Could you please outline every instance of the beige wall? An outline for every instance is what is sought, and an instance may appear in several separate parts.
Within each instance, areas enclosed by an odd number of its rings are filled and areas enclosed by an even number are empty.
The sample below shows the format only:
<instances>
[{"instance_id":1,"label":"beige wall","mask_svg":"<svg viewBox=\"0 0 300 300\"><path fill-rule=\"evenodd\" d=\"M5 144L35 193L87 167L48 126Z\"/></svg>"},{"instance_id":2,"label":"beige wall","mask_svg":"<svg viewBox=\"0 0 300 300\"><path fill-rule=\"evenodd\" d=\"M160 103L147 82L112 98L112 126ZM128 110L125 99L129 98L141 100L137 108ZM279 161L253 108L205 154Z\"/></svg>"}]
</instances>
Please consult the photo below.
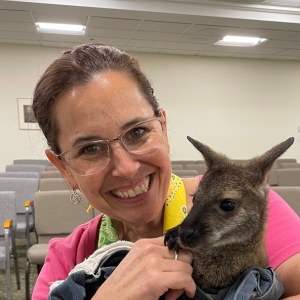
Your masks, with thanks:
<instances>
[{"instance_id":1,"label":"beige wall","mask_svg":"<svg viewBox=\"0 0 300 300\"><path fill-rule=\"evenodd\" d=\"M162 107L166 108L172 159L201 159L200 155L186 139L187 134L205 143L217 150L237 159L249 158L255 155L263 153L274 145L291 136L296 137L296 142L283 157L296 157L300 162L300 152L298 138L298 125L300 125L300 62L277 61L195 57L157 54L135 53L154 84L155 93L159 100ZM41 133L37 131L20 130L18 123L17 98L31 98L35 84L39 76L51 61L61 53L62 49L33 46L10 45L0 44L0 135L1 141L0 172L5 171L5 166L12 163L13 159L24 158L44 158L45 141Z\"/></svg>"}]
</instances>

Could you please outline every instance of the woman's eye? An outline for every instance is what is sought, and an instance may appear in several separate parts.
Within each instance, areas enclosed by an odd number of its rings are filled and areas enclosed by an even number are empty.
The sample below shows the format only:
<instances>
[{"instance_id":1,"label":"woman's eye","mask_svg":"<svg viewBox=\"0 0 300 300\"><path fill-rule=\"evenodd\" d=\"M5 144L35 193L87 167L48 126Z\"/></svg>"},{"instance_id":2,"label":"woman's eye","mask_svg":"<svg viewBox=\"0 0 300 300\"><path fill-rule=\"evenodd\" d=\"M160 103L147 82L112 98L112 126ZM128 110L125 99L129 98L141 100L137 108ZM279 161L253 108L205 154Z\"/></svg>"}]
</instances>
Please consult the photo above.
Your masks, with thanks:
<instances>
[{"instance_id":1,"label":"woman's eye","mask_svg":"<svg viewBox=\"0 0 300 300\"><path fill-rule=\"evenodd\" d=\"M143 136L146 132L147 131L143 128L136 128L132 129L129 133L129 136L128 137L132 139L137 139Z\"/></svg>"},{"instance_id":2,"label":"woman's eye","mask_svg":"<svg viewBox=\"0 0 300 300\"><path fill-rule=\"evenodd\" d=\"M92 145L88 145L84 147L81 150L80 148L79 156L82 155L90 155L102 153L107 151L106 150L107 147L101 147L100 145L96 144Z\"/></svg>"},{"instance_id":3,"label":"woman's eye","mask_svg":"<svg viewBox=\"0 0 300 300\"><path fill-rule=\"evenodd\" d=\"M235 208L235 202L230 199L226 199L222 201L220 205L220 209L226 212L230 212L234 210Z\"/></svg>"}]
</instances>

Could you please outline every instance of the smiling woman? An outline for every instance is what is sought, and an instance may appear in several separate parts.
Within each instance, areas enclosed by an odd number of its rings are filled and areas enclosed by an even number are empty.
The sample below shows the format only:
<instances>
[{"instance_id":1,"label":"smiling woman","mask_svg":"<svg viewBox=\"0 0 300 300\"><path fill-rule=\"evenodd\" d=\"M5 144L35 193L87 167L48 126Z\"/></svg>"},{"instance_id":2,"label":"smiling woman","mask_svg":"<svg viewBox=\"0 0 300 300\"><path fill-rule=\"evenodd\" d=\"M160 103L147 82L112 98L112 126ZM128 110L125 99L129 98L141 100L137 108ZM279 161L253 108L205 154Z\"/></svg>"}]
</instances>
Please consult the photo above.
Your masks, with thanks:
<instances>
[{"instance_id":1,"label":"smiling woman","mask_svg":"<svg viewBox=\"0 0 300 300\"><path fill-rule=\"evenodd\" d=\"M48 299L49 282L66 279L73 268L91 255L96 250L119 240L135 242L130 251L110 276L96 291L92 299L131 299L156 300L165 294L165 299L171 300L176 299L184 293L189 297L194 297L196 286L192 277L192 254L186 250L177 254L165 247L162 235L168 229L179 224L190 210L192 206L192 197L198 185L200 178L180 178L171 173L171 168L165 111L159 106L150 83L135 58L115 48L101 45L82 45L66 51L49 66L37 84L33 102L34 115L48 141L47 157L61 172L72 188L75 195L77 188L81 190L90 204L103 213L90 222L79 226L69 237L62 239L54 239L50 242L48 255L43 268L36 283L32 300ZM271 245L269 265L276 268L290 257L300 251L300 239L290 235L282 237L278 244L287 246L284 254L279 258L273 249L274 237L278 238L278 227L273 224L268 226L267 244ZM277 224L288 224L288 228L300 228L299 221L292 221L287 214L276 219ZM269 198L271 205L269 209L271 221L277 206ZM282 279L287 281L287 272L281 271ZM277 196L276 200L285 205L283 200ZM288 294L296 294L295 290L289 289Z\"/></svg>"}]
</instances>

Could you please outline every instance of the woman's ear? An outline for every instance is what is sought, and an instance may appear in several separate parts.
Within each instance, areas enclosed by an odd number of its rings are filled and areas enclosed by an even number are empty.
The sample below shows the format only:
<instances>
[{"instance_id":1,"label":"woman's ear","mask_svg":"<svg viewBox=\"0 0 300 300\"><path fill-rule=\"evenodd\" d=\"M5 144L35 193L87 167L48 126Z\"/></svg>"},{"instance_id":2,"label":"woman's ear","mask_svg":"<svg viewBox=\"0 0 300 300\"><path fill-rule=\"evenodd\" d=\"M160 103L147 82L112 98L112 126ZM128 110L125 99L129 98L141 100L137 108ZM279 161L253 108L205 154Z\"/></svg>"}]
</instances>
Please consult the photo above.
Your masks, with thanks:
<instances>
[{"instance_id":1,"label":"woman's ear","mask_svg":"<svg viewBox=\"0 0 300 300\"><path fill-rule=\"evenodd\" d=\"M54 153L49 149L47 149L46 148L45 153L50 162L61 172L63 176L69 184L70 185L72 189L76 189L78 186L76 181L73 175L67 167L64 161L60 160L58 160Z\"/></svg>"},{"instance_id":2,"label":"woman's ear","mask_svg":"<svg viewBox=\"0 0 300 300\"><path fill-rule=\"evenodd\" d=\"M168 138L167 130L166 117L166 111L162 108L160 109L163 116L165 120L165 121L163 125L164 134L164 138L166 142L169 149L169 153L170 152L170 148Z\"/></svg>"}]
</instances>

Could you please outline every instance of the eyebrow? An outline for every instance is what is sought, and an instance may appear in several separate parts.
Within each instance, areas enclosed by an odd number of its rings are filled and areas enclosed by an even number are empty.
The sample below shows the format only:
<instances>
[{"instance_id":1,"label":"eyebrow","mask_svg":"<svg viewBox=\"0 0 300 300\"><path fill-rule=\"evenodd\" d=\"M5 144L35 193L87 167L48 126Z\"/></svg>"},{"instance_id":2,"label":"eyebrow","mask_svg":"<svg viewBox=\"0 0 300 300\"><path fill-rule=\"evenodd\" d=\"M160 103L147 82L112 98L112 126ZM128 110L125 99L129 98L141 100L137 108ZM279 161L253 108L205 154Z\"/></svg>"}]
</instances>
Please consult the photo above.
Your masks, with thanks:
<instances>
[{"instance_id":1,"label":"eyebrow","mask_svg":"<svg viewBox=\"0 0 300 300\"><path fill-rule=\"evenodd\" d=\"M75 141L72 145L72 148L78 146L87 142L102 140L107 140L100 137L102 136L98 136L92 135L90 136L80 137L77 139ZM149 118L138 117L129 121L123 125L121 127L121 133L127 129L141 122L142 122L152 118L151 117Z\"/></svg>"}]
</instances>

